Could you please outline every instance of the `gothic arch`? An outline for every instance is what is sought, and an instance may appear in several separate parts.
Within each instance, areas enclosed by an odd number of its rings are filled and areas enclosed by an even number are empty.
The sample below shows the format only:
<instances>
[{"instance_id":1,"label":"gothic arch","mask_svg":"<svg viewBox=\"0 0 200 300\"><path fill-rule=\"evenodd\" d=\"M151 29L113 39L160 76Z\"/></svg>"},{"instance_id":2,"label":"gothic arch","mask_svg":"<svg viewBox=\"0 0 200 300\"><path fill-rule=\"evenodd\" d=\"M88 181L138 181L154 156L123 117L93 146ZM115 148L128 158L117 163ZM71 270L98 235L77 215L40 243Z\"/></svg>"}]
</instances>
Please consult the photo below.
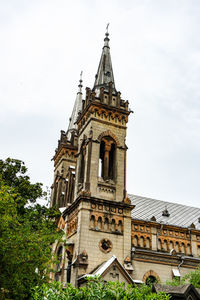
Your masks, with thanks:
<instances>
[{"instance_id":1,"label":"gothic arch","mask_svg":"<svg viewBox=\"0 0 200 300\"><path fill-rule=\"evenodd\" d=\"M156 278L158 282L160 282L160 278L157 273L152 270L150 270L146 272L143 277L143 282L146 282L147 278L151 276L155 277Z\"/></svg>"},{"instance_id":2,"label":"gothic arch","mask_svg":"<svg viewBox=\"0 0 200 300\"><path fill-rule=\"evenodd\" d=\"M99 135L97 140L100 142L101 142L102 138L106 136L108 136L112 137L118 147L120 146L120 144L118 138L109 130L103 132Z\"/></svg>"}]
</instances>

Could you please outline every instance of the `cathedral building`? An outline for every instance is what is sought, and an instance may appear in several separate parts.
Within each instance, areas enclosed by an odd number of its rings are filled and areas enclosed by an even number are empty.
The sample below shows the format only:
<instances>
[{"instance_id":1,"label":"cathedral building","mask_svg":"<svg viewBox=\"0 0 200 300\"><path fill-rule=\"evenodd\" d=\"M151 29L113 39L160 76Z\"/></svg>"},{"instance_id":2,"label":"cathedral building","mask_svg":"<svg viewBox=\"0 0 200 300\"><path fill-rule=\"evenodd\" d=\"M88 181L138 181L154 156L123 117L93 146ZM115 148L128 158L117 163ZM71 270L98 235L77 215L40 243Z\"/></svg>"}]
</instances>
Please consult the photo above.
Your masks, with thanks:
<instances>
[{"instance_id":1,"label":"cathedral building","mask_svg":"<svg viewBox=\"0 0 200 300\"><path fill-rule=\"evenodd\" d=\"M65 241L61 243L54 243L53 250L57 256L56 273L51 277L64 283L70 282L76 286L82 285L88 276L101 275L105 281L121 281L127 284L138 283L157 280L162 283L175 277L180 277L195 269L200 262L200 209L128 194L126 188L126 171L127 157L126 135L129 116L131 112L128 101L121 98L121 93L116 89L110 54L109 35L107 31L104 40L104 44L93 88L86 88L85 98L83 98L82 87L82 78L80 78L77 95L67 131L62 131L54 157L54 181L52 187L51 206L58 206L62 213L58 223L59 228L65 230Z\"/></svg>"}]
</instances>

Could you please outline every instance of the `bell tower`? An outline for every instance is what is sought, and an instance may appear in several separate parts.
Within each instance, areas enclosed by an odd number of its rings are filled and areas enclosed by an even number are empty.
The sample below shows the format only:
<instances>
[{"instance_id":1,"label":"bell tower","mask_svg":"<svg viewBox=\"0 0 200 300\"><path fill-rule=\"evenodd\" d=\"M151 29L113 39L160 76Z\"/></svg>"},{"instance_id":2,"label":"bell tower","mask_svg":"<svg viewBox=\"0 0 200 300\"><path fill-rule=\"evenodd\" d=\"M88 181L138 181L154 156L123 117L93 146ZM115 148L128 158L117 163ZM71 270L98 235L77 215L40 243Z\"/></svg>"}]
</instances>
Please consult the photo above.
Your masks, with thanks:
<instances>
[{"instance_id":1,"label":"bell tower","mask_svg":"<svg viewBox=\"0 0 200 300\"><path fill-rule=\"evenodd\" d=\"M66 208L62 215L63 221L65 222L66 237L65 264L62 270L67 270L67 276L61 277L70 279L71 283L78 285L82 275L91 273L96 267L109 259L114 255L125 268L131 256L131 211L133 207L127 197L126 186L126 154L127 150L126 141L126 134L128 119L130 112L129 107L129 103L121 98L121 93L116 89L111 59L109 41L109 33L106 32L101 56L93 88L86 88L86 95L84 100L79 96L74 108L73 119L66 135L66 140L62 146L64 150L58 147L58 152L55 156L56 170L64 166L64 179L70 170L69 159L69 149L74 149L73 163L75 176L75 181L68 182L65 186L64 199L68 199L65 203ZM68 139L67 134L72 131L71 141ZM59 156L60 151L65 154ZM68 193L73 190L73 194ZM131 269L129 265L129 273Z\"/></svg>"},{"instance_id":2,"label":"bell tower","mask_svg":"<svg viewBox=\"0 0 200 300\"><path fill-rule=\"evenodd\" d=\"M75 178L76 156L78 148L78 129L75 123L78 113L81 108L82 102L82 72L81 72L79 81L78 90L75 101L71 117L70 116L68 129L67 131L61 130L60 138L58 141L58 146L55 151L55 154L53 158L54 162L54 181L51 187L52 188L51 197L51 206L66 207L74 201Z\"/></svg>"},{"instance_id":3,"label":"bell tower","mask_svg":"<svg viewBox=\"0 0 200 300\"><path fill-rule=\"evenodd\" d=\"M121 100L121 93L116 91L111 59L109 41L109 35L107 31L104 41L103 49L93 89L86 88L86 99L82 101L82 109L78 116L77 122L79 134L77 162L77 169L78 173L76 177L75 199L83 192L93 197L119 202L126 201L126 154L127 148L125 143L126 135L126 126L130 112L128 108L128 101Z\"/></svg>"}]
</instances>

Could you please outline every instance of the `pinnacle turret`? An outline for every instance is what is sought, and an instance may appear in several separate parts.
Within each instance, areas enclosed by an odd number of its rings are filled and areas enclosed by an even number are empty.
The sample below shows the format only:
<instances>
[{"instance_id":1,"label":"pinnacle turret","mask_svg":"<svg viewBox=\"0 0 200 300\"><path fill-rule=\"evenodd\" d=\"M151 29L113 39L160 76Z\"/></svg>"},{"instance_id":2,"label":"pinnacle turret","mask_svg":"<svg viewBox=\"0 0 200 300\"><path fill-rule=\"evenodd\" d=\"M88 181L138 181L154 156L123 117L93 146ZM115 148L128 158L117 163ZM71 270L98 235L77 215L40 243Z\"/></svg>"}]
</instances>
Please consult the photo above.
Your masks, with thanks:
<instances>
[{"instance_id":1,"label":"pinnacle turret","mask_svg":"<svg viewBox=\"0 0 200 300\"><path fill-rule=\"evenodd\" d=\"M82 71L81 71L77 94L73 109L72 114L69 120L69 126L67 132L67 139L70 140L72 131L73 132L77 132L77 124L75 124L76 120L78 116L78 112L81 110L82 104Z\"/></svg>"},{"instance_id":2,"label":"pinnacle turret","mask_svg":"<svg viewBox=\"0 0 200 300\"><path fill-rule=\"evenodd\" d=\"M109 40L110 42L108 30L108 26L107 25L107 30L105 34L104 43L104 44L97 73L95 77L95 80L93 90L100 90L101 87L105 87L104 88L107 92L109 89L109 83L112 82L113 93L114 92L115 94L116 91L112 66L110 51Z\"/></svg>"}]
</instances>

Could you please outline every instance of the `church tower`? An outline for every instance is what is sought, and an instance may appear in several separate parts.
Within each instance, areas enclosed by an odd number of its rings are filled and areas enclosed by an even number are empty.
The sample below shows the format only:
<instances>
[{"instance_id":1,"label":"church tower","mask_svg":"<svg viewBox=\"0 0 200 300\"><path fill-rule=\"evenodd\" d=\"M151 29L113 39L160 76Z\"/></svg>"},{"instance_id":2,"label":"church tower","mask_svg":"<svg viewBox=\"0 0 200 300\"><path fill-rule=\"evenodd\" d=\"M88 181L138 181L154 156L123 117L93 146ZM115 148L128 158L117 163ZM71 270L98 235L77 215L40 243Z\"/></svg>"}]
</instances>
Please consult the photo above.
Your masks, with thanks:
<instances>
[{"instance_id":1,"label":"church tower","mask_svg":"<svg viewBox=\"0 0 200 300\"><path fill-rule=\"evenodd\" d=\"M126 266L126 262L131 260L131 211L133 207L127 197L126 186L126 133L128 118L130 113L128 101L122 100L120 92L116 90L111 60L108 31L106 33L101 56L93 88L86 88L85 100L82 100L82 79L80 82L77 97L67 133L61 131L61 137L58 148L54 157L55 167L55 172L51 204L60 207L66 207L62 216L66 226L67 247L64 255L66 259L65 268L68 275L63 275L66 280L78 285L79 279L85 274L89 274L100 264L106 261L115 255L121 264Z\"/></svg>"},{"instance_id":2,"label":"church tower","mask_svg":"<svg viewBox=\"0 0 200 300\"><path fill-rule=\"evenodd\" d=\"M61 130L60 138L58 141L58 146L56 150L53 158L54 162L54 181L52 186L51 199L51 206L55 205L60 208L61 207L65 207L72 203L74 199L75 178L76 156L78 148L78 128L75 123L82 105L82 71L81 73L78 88L78 90L73 109L72 114L69 120L69 124L67 132Z\"/></svg>"}]
</instances>

